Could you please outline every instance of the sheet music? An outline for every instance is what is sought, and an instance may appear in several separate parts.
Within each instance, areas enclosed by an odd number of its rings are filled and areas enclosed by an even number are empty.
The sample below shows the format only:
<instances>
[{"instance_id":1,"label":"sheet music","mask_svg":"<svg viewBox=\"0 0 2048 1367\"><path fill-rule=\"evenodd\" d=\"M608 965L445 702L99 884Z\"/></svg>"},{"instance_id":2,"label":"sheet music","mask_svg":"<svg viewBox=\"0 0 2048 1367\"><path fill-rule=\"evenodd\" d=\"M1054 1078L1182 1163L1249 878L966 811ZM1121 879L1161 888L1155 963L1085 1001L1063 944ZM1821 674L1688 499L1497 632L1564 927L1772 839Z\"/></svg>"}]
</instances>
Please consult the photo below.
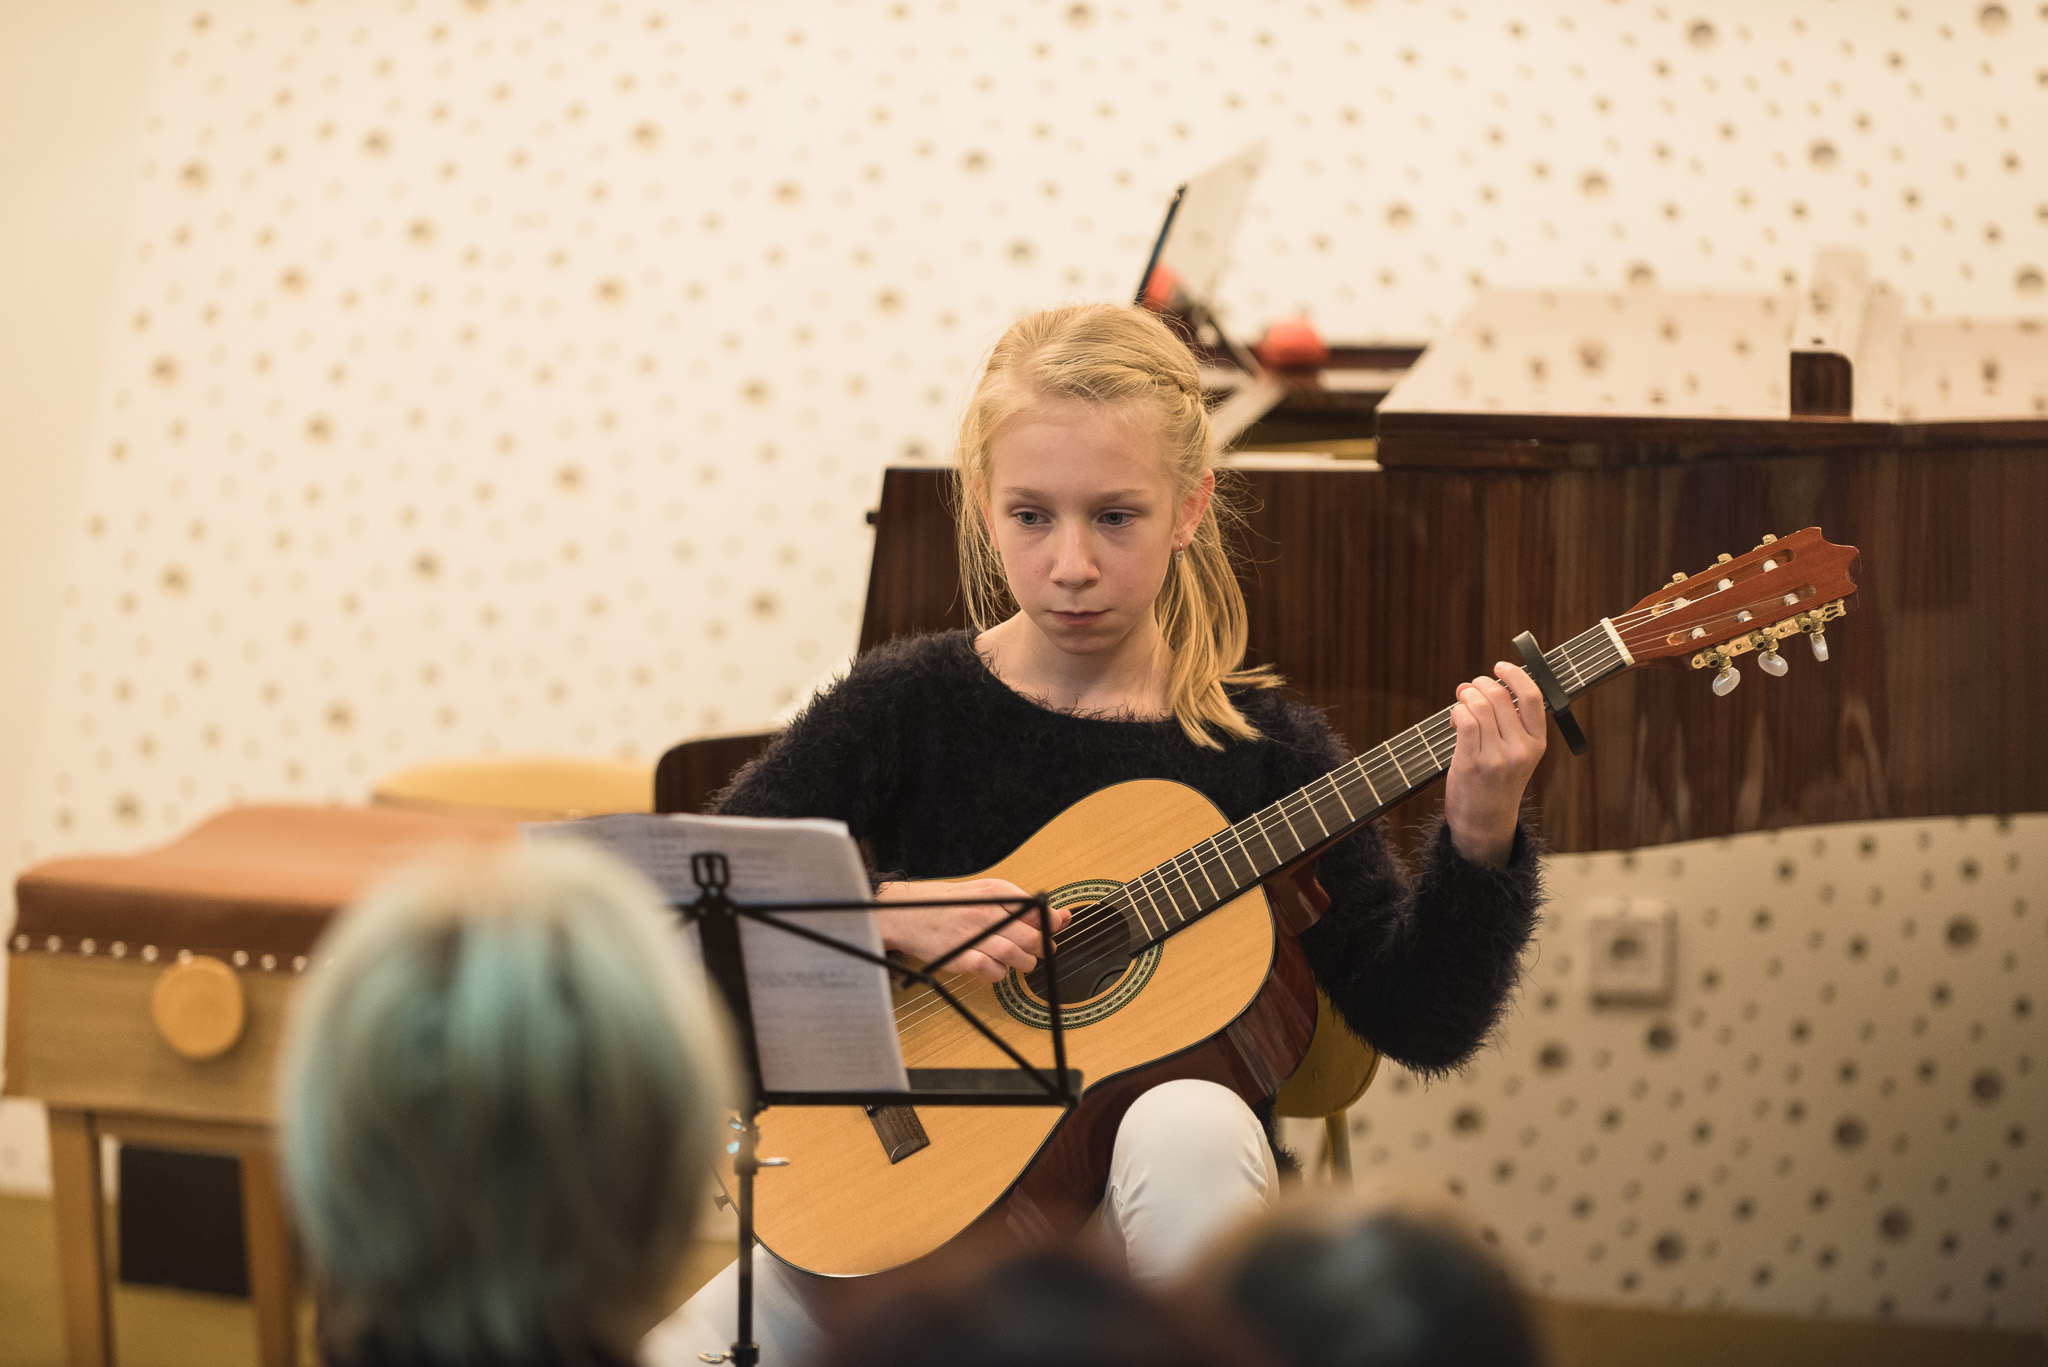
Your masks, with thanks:
<instances>
[{"instance_id":1,"label":"sheet music","mask_svg":"<svg viewBox=\"0 0 2048 1367\"><path fill-rule=\"evenodd\" d=\"M885 970L744 917L739 930L764 1086L767 1091L909 1090ZM603 849L639 869L672 903L692 901L698 891L690 866L694 853L726 855L732 880L727 893L736 904L789 901L865 901L873 895L865 868L846 826L837 820L624 814L571 821L523 825L526 841L579 840ZM777 917L878 956L884 951L874 911L784 913Z\"/></svg>"}]
</instances>

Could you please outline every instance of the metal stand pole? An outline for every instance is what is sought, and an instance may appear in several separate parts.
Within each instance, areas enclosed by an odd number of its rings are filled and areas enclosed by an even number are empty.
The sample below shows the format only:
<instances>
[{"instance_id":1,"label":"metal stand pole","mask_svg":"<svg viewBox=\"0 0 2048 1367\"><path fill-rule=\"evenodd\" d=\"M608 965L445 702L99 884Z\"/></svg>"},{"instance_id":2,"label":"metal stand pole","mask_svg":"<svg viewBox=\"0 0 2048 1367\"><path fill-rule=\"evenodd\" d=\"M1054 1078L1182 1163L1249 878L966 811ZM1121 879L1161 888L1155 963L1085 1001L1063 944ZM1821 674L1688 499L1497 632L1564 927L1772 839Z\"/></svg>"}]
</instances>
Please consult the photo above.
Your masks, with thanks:
<instances>
[{"instance_id":1,"label":"metal stand pole","mask_svg":"<svg viewBox=\"0 0 2048 1367\"><path fill-rule=\"evenodd\" d=\"M736 1338L726 1359L736 1367L757 1367L760 1349L754 1339L752 1321L754 1299L753 1224L754 1185L759 1166L757 1159L758 1130L755 1113L749 1113L739 1124L734 1168L737 1188L736 1210L739 1224L738 1275L739 1290Z\"/></svg>"}]
</instances>

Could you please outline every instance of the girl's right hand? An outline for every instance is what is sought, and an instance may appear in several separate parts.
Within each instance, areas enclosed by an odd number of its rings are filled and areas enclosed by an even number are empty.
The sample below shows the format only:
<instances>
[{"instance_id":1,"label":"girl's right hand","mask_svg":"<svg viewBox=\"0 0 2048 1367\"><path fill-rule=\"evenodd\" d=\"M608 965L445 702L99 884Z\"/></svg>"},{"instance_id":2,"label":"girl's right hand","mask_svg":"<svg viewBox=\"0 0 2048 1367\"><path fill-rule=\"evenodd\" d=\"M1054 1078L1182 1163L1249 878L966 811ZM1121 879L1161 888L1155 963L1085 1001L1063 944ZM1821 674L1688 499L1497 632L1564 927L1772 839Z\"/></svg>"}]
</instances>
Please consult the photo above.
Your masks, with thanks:
<instances>
[{"instance_id":1,"label":"girl's right hand","mask_svg":"<svg viewBox=\"0 0 2048 1367\"><path fill-rule=\"evenodd\" d=\"M998 924L1009 909L995 905L939 905L880 911L878 915L885 946L926 963L948 952L977 932ZM1009 922L948 962L944 970L965 972L990 981L998 981L1012 968L1023 974L1035 968L1044 948L1036 910ZM953 882L941 881L883 883L875 893L880 902L928 901L949 896L965 898L1027 898L1021 887L1000 879L977 879ZM1072 914L1066 910L1053 911L1053 932L1063 929Z\"/></svg>"}]
</instances>

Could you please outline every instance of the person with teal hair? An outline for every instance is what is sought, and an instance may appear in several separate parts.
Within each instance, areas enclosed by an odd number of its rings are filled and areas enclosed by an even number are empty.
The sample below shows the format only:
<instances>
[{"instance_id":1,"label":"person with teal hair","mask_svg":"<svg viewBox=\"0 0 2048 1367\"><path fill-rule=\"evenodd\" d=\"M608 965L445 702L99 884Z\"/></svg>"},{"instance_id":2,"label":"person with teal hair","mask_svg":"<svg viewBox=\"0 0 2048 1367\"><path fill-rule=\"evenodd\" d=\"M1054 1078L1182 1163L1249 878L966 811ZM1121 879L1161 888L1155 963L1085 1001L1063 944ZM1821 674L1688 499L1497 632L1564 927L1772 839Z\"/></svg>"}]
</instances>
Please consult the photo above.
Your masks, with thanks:
<instances>
[{"instance_id":1,"label":"person with teal hair","mask_svg":"<svg viewBox=\"0 0 2048 1367\"><path fill-rule=\"evenodd\" d=\"M485 862L423 866L386 883L343 914L321 943L289 1030L280 1094L286 1188L320 1292L322 1346L336 1367L607 1367L631 1361L639 1336L661 1316L702 1206L717 1129L731 1106L734 1076L728 1031L658 894L634 872L586 847L557 846L511 851Z\"/></svg>"}]
</instances>

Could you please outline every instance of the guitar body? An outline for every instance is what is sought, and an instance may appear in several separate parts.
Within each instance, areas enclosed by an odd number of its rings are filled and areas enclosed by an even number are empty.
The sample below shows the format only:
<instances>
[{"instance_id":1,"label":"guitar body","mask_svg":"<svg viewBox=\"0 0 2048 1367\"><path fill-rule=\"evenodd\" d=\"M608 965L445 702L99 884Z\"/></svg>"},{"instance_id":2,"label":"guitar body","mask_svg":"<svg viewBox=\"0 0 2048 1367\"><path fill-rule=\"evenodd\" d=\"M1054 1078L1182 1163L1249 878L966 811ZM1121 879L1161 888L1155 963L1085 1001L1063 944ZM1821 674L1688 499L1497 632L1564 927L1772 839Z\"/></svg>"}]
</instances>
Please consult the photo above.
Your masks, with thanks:
<instances>
[{"instance_id":1,"label":"guitar body","mask_svg":"<svg viewBox=\"0 0 2048 1367\"><path fill-rule=\"evenodd\" d=\"M765 1169L756 1181L755 1222L760 1241L786 1263L826 1277L871 1274L913 1263L981 1221L1000 1221L1021 1237L1055 1236L1077 1229L1102 1196L1117 1128L1133 1099L1160 1082L1187 1077L1214 1080L1254 1104L1273 1095L1298 1062L1316 1028L1314 983L1293 934L1277 931L1265 892L1256 887L1149 948L1086 999L1063 1001L1068 1059L1088 1083L1082 1104L1070 1115L1055 1107L924 1107L914 1113L929 1143L894 1162L874 1120L862 1107L773 1107L759 1116L761 1154L788 1158L789 1167ZM1226 826L1225 818L1202 794L1177 782L1142 780L1107 787L1070 807L983 875L1050 892L1054 906L1082 907ZM906 1065L923 1068L1011 1067L1007 1058L939 1002L909 1004L919 988L899 995L899 1031ZM974 1013L1034 1062L1051 1063L1045 1002L1014 972L1000 984L964 977L952 989ZM1083 943L1071 926L1063 940Z\"/></svg>"}]
</instances>

